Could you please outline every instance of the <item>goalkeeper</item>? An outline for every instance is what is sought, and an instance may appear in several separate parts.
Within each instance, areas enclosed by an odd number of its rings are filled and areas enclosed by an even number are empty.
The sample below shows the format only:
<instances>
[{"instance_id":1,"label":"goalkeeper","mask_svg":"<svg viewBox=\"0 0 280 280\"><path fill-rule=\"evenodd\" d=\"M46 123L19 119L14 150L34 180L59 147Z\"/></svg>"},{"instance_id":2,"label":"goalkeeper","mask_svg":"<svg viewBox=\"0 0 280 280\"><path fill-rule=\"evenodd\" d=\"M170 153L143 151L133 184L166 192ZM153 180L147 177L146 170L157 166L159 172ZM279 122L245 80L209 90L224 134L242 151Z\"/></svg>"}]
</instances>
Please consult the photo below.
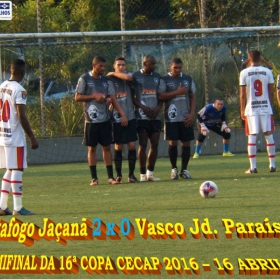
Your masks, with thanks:
<instances>
[{"instance_id":1,"label":"goalkeeper","mask_svg":"<svg viewBox=\"0 0 280 280\"><path fill-rule=\"evenodd\" d=\"M230 132L231 131L226 122L226 107L222 99L216 99L214 103L207 105L200 110L197 115L198 136L196 142L195 152L193 158L199 158L200 153L202 144L205 139L209 134L209 130L210 130L223 137L223 156L235 156L229 150L229 144L231 135Z\"/></svg>"}]
</instances>

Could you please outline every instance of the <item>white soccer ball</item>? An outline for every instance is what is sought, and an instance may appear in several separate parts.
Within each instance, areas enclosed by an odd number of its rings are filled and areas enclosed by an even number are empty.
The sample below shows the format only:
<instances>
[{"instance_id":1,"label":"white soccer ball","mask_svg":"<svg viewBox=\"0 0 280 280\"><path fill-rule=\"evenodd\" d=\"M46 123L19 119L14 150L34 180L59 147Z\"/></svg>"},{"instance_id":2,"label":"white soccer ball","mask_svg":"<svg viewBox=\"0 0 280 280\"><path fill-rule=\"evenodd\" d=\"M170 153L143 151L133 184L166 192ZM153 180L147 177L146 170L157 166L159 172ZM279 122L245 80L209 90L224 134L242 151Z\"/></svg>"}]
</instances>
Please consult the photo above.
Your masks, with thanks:
<instances>
[{"instance_id":1,"label":"white soccer ball","mask_svg":"<svg viewBox=\"0 0 280 280\"><path fill-rule=\"evenodd\" d=\"M204 181L200 186L200 187L199 191L202 197L207 198L213 198L217 195L218 191L218 186L212 181Z\"/></svg>"}]
</instances>

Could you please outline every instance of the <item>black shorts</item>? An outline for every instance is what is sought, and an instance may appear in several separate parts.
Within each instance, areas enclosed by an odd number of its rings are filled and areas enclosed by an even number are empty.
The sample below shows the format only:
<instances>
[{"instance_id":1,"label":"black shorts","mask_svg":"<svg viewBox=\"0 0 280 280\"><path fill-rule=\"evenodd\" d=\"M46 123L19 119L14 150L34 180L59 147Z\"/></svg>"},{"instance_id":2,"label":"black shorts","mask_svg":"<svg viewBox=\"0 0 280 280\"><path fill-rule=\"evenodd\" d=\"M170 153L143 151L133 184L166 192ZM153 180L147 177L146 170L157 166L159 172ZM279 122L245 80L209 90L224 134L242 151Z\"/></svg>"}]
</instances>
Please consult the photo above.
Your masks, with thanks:
<instances>
[{"instance_id":1,"label":"black shorts","mask_svg":"<svg viewBox=\"0 0 280 280\"><path fill-rule=\"evenodd\" d=\"M114 143L119 144L126 144L132 142L134 142L138 140L137 136L136 121L137 120L133 119L129 121L128 122L128 126L124 127L125 126L121 126L121 123L113 123L113 131Z\"/></svg>"},{"instance_id":2,"label":"black shorts","mask_svg":"<svg viewBox=\"0 0 280 280\"><path fill-rule=\"evenodd\" d=\"M216 124L215 124L211 126L206 125L206 127L210 130L223 137L223 139L228 140L226 139L230 139L231 135L230 133L226 133L223 129L223 131L221 131L221 125L222 124L218 123ZM206 137L200 133L201 129L201 127L199 123L198 124L198 130L199 132L198 137L198 141L201 142L201 137Z\"/></svg>"},{"instance_id":3,"label":"black shorts","mask_svg":"<svg viewBox=\"0 0 280 280\"><path fill-rule=\"evenodd\" d=\"M185 127L183 122L166 122L165 124L165 128L164 139L167 140L174 141L189 142L195 139L194 136L194 134L193 127Z\"/></svg>"},{"instance_id":4,"label":"black shorts","mask_svg":"<svg viewBox=\"0 0 280 280\"><path fill-rule=\"evenodd\" d=\"M87 123L85 124L84 133L83 145L88 146L94 147L98 145L98 143L104 147L109 145L113 143L112 134L112 124L110 120L107 121L99 123Z\"/></svg>"},{"instance_id":5,"label":"black shorts","mask_svg":"<svg viewBox=\"0 0 280 280\"><path fill-rule=\"evenodd\" d=\"M137 125L137 130L139 134L142 133L147 133L150 139L153 133L160 132L161 130L161 121L159 120L138 120Z\"/></svg>"}]
</instances>

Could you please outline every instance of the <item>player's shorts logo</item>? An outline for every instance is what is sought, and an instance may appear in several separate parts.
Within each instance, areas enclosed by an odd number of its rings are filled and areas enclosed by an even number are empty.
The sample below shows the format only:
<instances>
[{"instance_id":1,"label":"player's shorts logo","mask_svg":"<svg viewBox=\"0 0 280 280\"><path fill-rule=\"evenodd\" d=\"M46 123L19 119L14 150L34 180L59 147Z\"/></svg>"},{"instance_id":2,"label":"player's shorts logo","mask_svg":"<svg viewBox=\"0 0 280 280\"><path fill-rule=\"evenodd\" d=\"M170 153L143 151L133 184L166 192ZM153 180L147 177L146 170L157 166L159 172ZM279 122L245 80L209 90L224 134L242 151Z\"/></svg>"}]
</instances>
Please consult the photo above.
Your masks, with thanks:
<instances>
[{"instance_id":1,"label":"player's shorts logo","mask_svg":"<svg viewBox=\"0 0 280 280\"><path fill-rule=\"evenodd\" d=\"M170 120L175 119L177 116L177 109L175 105L173 104L171 104L168 110L168 116Z\"/></svg>"},{"instance_id":2,"label":"player's shorts logo","mask_svg":"<svg viewBox=\"0 0 280 280\"><path fill-rule=\"evenodd\" d=\"M0 20L12 20L12 2L10 1L0 1Z\"/></svg>"},{"instance_id":3,"label":"player's shorts logo","mask_svg":"<svg viewBox=\"0 0 280 280\"><path fill-rule=\"evenodd\" d=\"M97 107L95 105L91 105L88 109L88 113L91 120L95 121L98 117L99 113Z\"/></svg>"}]
</instances>

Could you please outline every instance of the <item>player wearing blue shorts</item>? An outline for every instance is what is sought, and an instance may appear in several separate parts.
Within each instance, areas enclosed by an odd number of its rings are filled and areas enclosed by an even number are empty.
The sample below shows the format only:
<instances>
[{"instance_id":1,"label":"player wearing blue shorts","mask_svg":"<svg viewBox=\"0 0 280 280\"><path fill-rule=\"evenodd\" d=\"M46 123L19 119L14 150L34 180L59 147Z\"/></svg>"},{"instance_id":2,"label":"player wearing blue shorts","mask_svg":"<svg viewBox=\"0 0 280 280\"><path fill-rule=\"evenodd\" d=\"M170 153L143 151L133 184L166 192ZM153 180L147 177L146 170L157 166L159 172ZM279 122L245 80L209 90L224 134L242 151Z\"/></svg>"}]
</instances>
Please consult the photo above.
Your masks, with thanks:
<instances>
[{"instance_id":1,"label":"player wearing blue shorts","mask_svg":"<svg viewBox=\"0 0 280 280\"><path fill-rule=\"evenodd\" d=\"M197 117L198 136L196 142L195 152L193 158L199 158L200 153L202 144L207 136L209 135L209 130L210 130L223 137L223 156L235 156L229 150L229 144L231 135L230 132L231 131L226 122L226 107L222 99L216 99L214 103L205 106L198 112Z\"/></svg>"}]
</instances>

